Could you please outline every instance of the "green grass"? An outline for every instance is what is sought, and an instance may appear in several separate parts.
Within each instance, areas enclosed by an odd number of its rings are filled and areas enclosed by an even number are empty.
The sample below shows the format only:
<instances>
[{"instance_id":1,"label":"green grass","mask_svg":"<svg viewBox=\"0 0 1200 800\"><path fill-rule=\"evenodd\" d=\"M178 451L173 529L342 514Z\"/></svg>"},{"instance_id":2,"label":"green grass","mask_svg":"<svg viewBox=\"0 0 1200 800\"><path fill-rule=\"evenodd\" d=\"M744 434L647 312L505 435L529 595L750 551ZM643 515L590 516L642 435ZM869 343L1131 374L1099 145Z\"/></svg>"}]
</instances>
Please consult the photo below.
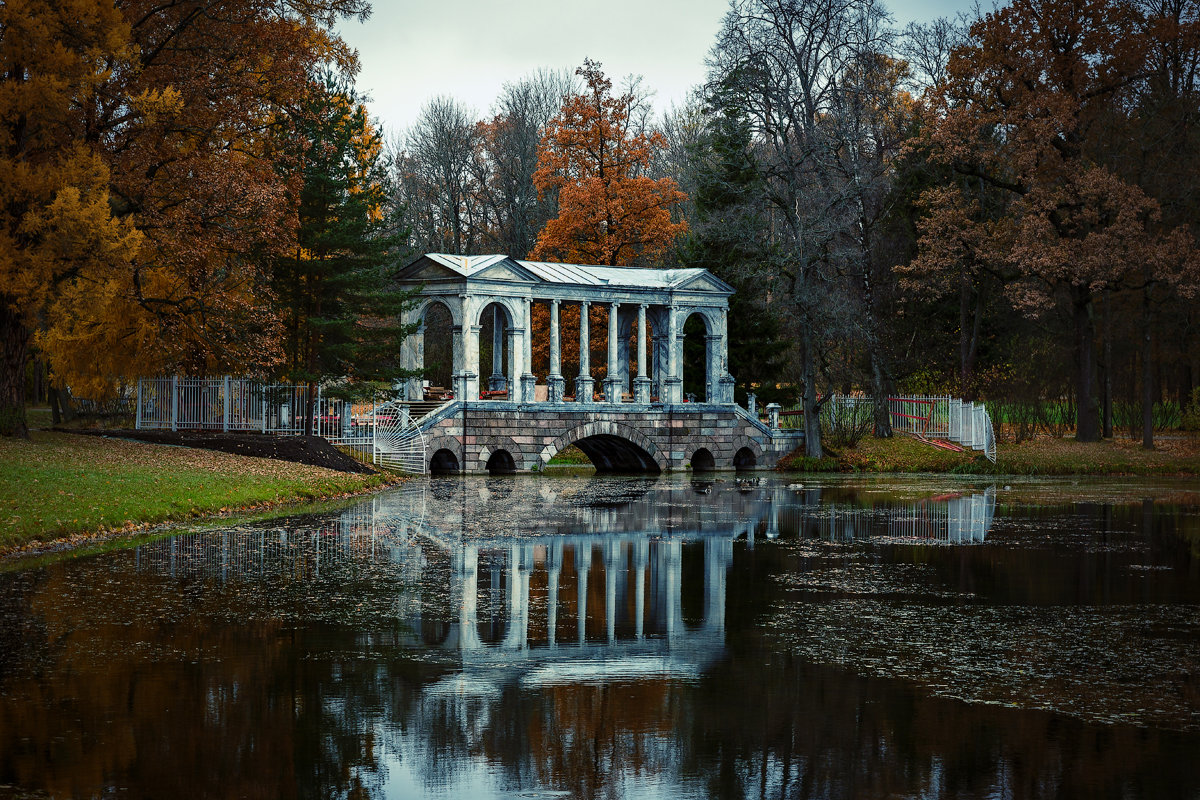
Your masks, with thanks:
<instances>
[{"instance_id":1,"label":"green grass","mask_svg":"<svg viewBox=\"0 0 1200 800\"><path fill-rule=\"evenodd\" d=\"M780 469L804 471L995 474L1044 475L1200 475L1200 439L1187 437L1161 440L1154 451L1145 451L1136 443L1120 438L1096 443L1080 443L1070 439L1041 438L1024 442L1019 445L999 443L996 465L988 461L978 452L957 453L941 449L907 436L897 436L890 439L864 438L857 446L819 460L805 458L800 451L781 460Z\"/></svg>"},{"instance_id":2,"label":"green grass","mask_svg":"<svg viewBox=\"0 0 1200 800\"><path fill-rule=\"evenodd\" d=\"M35 430L30 440L0 439L0 553L33 543L111 530L130 529L145 524L232 512L285 502L344 495L384 484L384 476L347 474L309 466L194 449Z\"/></svg>"},{"instance_id":3,"label":"green grass","mask_svg":"<svg viewBox=\"0 0 1200 800\"><path fill-rule=\"evenodd\" d=\"M574 445L569 445L554 456L549 463L551 465L581 465L590 466L591 462L585 454Z\"/></svg>"}]
</instances>

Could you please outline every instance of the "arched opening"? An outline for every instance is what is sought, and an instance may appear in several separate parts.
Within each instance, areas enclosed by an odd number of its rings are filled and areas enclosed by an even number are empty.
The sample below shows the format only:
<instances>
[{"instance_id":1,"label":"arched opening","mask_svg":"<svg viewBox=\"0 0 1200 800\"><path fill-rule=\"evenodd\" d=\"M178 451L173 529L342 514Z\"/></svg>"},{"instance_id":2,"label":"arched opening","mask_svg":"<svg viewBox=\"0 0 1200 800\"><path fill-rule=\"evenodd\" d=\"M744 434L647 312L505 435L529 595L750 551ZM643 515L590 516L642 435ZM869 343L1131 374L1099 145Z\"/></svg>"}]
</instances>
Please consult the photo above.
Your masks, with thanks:
<instances>
[{"instance_id":1,"label":"arched opening","mask_svg":"<svg viewBox=\"0 0 1200 800\"><path fill-rule=\"evenodd\" d=\"M430 473L436 475L458 473L460 469L457 456L449 449L442 448L436 451L431 458L429 467Z\"/></svg>"},{"instance_id":2,"label":"arched opening","mask_svg":"<svg viewBox=\"0 0 1200 800\"><path fill-rule=\"evenodd\" d=\"M708 390L708 366L712 355L709 351L708 326L705 317L699 313L692 313L685 321L683 327L684 337L682 366L683 392L685 401L707 402L710 398Z\"/></svg>"},{"instance_id":3,"label":"arched opening","mask_svg":"<svg viewBox=\"0 0 1200 800\"><path fill-rule=\"evenodd\" d=\"M712 453L706 448L700 448L693 453L690 463L693 472L708 472L715 470L715 459Z\"/></svg>"},{"instance_id":4,"label":"arched opening","mask_svg":"<svg viewBox=\"0 0 1200 800\"><path fill-rule=\"evenodd\" d=\"M515 381L520 377L511 374L513 361L510 343L513 339L509 334L513 327L513 321L507 308L499 303L489 303L482 311L479 318L479 351L480 397L484 399L496 399L503 400L512 398Z\"/></svg>"},{"instance_id":5,"label":"arched opening","mask_svg":"<svg viewBox=\"0 0 1200 800\"><path fill-rule=\"evenodd\" d=\"M448 307L440 301L434 301L426 307L423 317L423 336L422 345L423 373L422 377L433 394L440 396L452 390L453 358L452 315Z\"/></svg>"},{"instance_id":6,"label":"arched opening","mask_svg":"<svg viewBox=\"0 0 1200 800\"><path fill-rule=\"evenodd\" d=\"M493 452L489 457L486 463L486 469L490 475L506 475L515 474L516 470L516 465L512 456L507 450L500 449Z\"/></svg>"},{"instance_id":7,"label":"arched opening","mask_svg":"<svg viewBox=\"0 0 1200 800\"><path fill-rule=\"evenodd\" d=\"M661 470L651 455L637 444L621 437L609 434L598 434L579 439L573 445L584 454L598 473L621 473L658 474Z\"/></svg>"},{"instance_id":8,"label":"arched opening","mask_svg":"<svg viewBox=\"0 0 1200 800\"><path fill-rule=\"evenodd\" d=\"M734 454L733 464L736 470L746 470L753 469L757 466L755 453L748 447L742 447Z\"/></svg>"}]
</instances>

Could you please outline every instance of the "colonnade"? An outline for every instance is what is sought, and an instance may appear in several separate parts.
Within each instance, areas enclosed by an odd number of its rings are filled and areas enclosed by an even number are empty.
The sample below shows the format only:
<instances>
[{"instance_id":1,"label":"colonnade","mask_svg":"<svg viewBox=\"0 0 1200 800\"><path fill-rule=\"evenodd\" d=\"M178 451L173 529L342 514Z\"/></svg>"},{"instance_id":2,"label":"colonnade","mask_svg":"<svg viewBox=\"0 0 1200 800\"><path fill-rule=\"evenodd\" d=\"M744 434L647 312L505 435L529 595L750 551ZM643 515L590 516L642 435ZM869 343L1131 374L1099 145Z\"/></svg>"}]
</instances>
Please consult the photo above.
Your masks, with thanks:
<instances>
[{"instance_id":1,"label":"colonnade","mask_svg":"<svg viewBox=\"0 0 1200 800\"><path fill-rule=\"evenodd\" d=\"M429 311L440 302L451 316L453 390L456 398L471 400L490 397L524 403L538 402L537 377L533 373L533 303L546 302L549 308L549 365L544 402L617 403L626 402L675 404L685 402L683 379L684 322L698 314L705 326L705 389L703 402L732 405L734 380L728 373L727 309L724 305L690 306L647 302L576 300L473 294L430 296L416 312L421 334L410 338L406 366L416 369L424 367L424 338ZM579 305L579 374L569 388L562 369L562 304ZM605 377L598 388L592 373L590 312L596 304L607 308L607 345ZM488 313L492 321L492 374L481 378L480 339ZM407 385L408 400L421 399L421 384L415 379ZM636 374L632 374L632 355L636 354Z\"/></svg>"}]
</instances>

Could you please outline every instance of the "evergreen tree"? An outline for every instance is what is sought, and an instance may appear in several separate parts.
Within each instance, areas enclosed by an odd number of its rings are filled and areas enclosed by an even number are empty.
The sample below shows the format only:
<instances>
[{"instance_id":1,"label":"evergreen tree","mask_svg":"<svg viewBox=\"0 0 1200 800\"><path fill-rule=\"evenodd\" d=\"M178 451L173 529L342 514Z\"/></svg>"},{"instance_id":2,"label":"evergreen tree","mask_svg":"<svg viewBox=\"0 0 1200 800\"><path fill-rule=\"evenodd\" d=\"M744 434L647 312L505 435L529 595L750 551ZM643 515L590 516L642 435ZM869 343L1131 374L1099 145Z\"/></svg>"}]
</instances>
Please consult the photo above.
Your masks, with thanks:
<instances>
[{"instance_id":1,"label":"evergreen tree","mask_svg":"<svg viewBox=\"0 0 1200 800\"><path fill-rule=\"evenodd\" d=\"M299 189L296 250L276 263L274 282L286 326L287 377L310 387L305 432L311 432L316 385L333 381L336 394L351 399L378 392L413 374L401 367L400 355L404 339L415 332L415 326L402 324L400 315L413 300L413 292L398 292L390 278L402 263L407 236L399 210L388 203L393 194L382 154L382 142L354 91L333 77L315 81L296 118L304 131L303 144L296 158L302 183Z\"/></svg>"},{"instance_id":2,"label":"evergreen tree","mask_svg":"<svg viewBox=\"0 0 1200 800\"><path fill-rule=\"evenodd\" d=\"M731 297L728 320L729 370L736 382L736 397L744 403L748 391L756 391L766 400L786 399L776 397L775 385L781 369L784 347L777 303L772 301L772 286L764 284L771 272L765 268L773 256L768 224L762 213L764 184L753 154L750 128L734 107L726 107L713 118L693 150L696 221L680 248L679 260L686 267L703 267L733 286L736 293ZM704 346L689 339L685 344L685 374L704 378ZM684 387L685 391L703 394L703 386Z\"/></svg>"}]
</instances>

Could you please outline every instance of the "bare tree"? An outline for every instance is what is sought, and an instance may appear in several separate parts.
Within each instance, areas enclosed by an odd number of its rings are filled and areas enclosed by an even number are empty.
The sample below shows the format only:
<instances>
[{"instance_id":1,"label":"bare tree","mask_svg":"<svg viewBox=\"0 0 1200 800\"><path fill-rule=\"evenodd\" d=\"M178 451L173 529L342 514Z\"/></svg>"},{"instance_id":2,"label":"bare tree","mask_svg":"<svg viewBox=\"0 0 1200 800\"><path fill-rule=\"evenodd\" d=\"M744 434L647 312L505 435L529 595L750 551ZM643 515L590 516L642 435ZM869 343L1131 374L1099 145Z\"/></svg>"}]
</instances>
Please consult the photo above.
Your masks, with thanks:
<instances>
[{"instance_id":1,"label":"bare tree","mask_svg":"<svg viewBox=\"0 0 1200 800\"><path fill-rule=\"evenodd\" d=\"M564 98L574 90L576 79L569 71L541 69L514 83L506 83L494 105L492 120L477 124L477 150L474 162L475 184L480 190L478 204L487 214L482 236L489 247L519 257L525 257L535 244L537 234L545 223L557 213L556 197L539 196L533 184L532 176L537 167L538 147L547 124L561 108Z\"/></svg>"},{"instance_id":2,"label":"bare tree","mask_svg":"<svg viewBox=\"0 0 1200 800\"><path fill-rule=\"evenodd\" d=\"M751 124L759 144L768 198L777 221L776 232L781 255L775 267L790 286L802 375L807 455L821 457L818 384L823 356L821 334L843 322L836 317L842 287L838 251L845 246L847 224L854 218L854 202L848 202L845 164L839 164L839 150L845 143L840 124L828 123L844 114L847 100L840 83L854 66L887 49L886 13L874 0L734 0L709 58L710 78L707 90L713 105L737 107ZM858 172L850 166L851 179Z\"/></svg>"},{"instance_id":3,"label":"bare tree","mask_svg":"<svg viewBox=\"0 0 1200 800\"><path fill-rule=\"evenodd\" d=\"M472 164L475 148L475 125L467 109L455 99L442 96L430 100L422 110L416 122L404 138L403 149L395 158L401 190L413 230L414 246L417 250L465 253L473 251L476 244L475 222L481 211L472 205L476 197Z\"/></svg>"}]
</instances>

